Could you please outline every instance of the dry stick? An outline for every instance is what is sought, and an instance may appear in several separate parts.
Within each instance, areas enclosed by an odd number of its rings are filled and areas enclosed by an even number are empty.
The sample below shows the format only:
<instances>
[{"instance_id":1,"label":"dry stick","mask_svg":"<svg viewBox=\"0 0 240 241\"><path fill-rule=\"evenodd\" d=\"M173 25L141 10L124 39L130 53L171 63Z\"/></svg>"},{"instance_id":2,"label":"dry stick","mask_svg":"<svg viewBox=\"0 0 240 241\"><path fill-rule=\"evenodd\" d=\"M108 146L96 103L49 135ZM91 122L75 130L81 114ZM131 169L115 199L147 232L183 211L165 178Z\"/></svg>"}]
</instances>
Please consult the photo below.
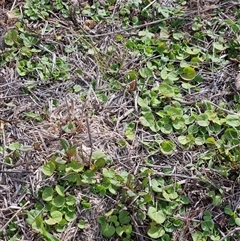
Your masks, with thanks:
<instances>
[{"instance_id":1,"label":"dry stick","mask_svg":"<svg viewBox=\"0 0 240 241\"><path fill-rule=\"evenodd\" d=\"M235 113L226 109L219 106L212 102L208 100L204 102L207 102L219 109L229 114L235 115L239 117L240 117L240 114L239 113Z\"/></svg>"},{"instance_id":2,"label":"dry stick","mask_svg":"<svg viewBox=\"0 0 240 241\"><path fill-rule=\"evenodd\" d=\"M12 12L15 6L16 2L16 0L14 0L14 1L10 10L10 12Z\"/></svg>"},{"instance_id":3,"label":"dry stick","mask_svg":"<svg viewBox=\"0 0 240 241\"><path fill-rule=\"evenodd\" d=\"M29 171L23 170L21 171L0 171L0 173L13 174L21 174L28 173L32 173L32 171Z\"/></svg>"},{"instance_id":4,"label":"dry stick","mask_svg":"<svg viewBox=\"0 0 240 241\"><path fill-rule=\"evenodd\" d=\"M0 232L2 232L14 218L23 210L25 206L27 206L30 202L31 201L27 201L21 208L22 209L20 209L8 220L0 230Z\"/></svg>"},{"instance_id":5,"label":"dry stick","mask_svg":"<svg viewBox=\"0 0 240 241\"><path fill-rule=\"evenodd\" d=\"M138 227L138 223L136 221L134 216L132 214L131 217L133 221L133 225L136 231L135 233L139 238L140 241L144 241L143 236L142 236Z\"/></svg>"},{"instance_id":6,"label":"dry stick","mask_svg":"<svg viewBox=\"0 0 240 241\"><path fill-rule=\"evenodd\" d=\"M237 231L240 231L240 227L238 227L236 228L231 231L226 235L219 240L219 241L223 241L224 240L228 237L232 235Z\"/></svg>"}]
</instances>

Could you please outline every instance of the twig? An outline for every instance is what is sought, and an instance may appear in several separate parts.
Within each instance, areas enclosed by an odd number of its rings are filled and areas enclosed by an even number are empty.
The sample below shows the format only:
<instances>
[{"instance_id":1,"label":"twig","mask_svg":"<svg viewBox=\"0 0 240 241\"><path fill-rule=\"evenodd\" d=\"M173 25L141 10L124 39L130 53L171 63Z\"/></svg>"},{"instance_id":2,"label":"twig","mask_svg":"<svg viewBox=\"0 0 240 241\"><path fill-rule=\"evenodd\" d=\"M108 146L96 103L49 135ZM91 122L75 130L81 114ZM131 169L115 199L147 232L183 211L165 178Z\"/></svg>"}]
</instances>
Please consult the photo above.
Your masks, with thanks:
<instances>
[{"instance_id":1,"label":"twig","mask_svg":"<svg viewBox=\"0 0 240 241\"><path fill-rule=\"evenodd\" d=\"M22 171L0 171L0 173L13 174L21 174L28 173L32 173L32 171L28 171L24 170Z\"/></svg>"},{"instance_id":2,"label":"twig","mask_svg":"<svg viewBox=\"0 0 240 241\"><path fill-rule=\"evenodd\" d=\"M133 225L136 231L137 232L135 232L137 236L138 236L140 241L144 241L144 240L143 236L142 236L140 231L138 227L138 223L136 221L134 216L132 214L131 217L133 221Z\"/></svg>"},{"instance_id":3,"label":"twig","mask_svg":"<svg viewBox=\"0 0 240 241\"><path fill-rule=\"evenodd\" d=\"M235 232L240 231L240 227L238 227L236 228L231 231L226 235L219 240L220 241L224 241L227 237L232 236Z\"/></svg>"},{"instance_id":4,"label":"twig","mask_svg":"<svg viewBox=\"0 0 240 241\"><path fill-rule=\"evenodd\" d=\"M142 11L144 11L150 7L150 6L156 2L156 0L155 0L151 2L145 7L144 7Z\"/></svg>"},{"instance_id":5,"label":"twig","mask_svg":"<svg viewBox=\"0 0 240 241\"><path fill-rule=\"evenodd\" d=\"M129 115L134 112L134 108L132 108L130 109L124 113L120 118L119 116L118 123L122 121L124 119Z\"/></svg>"},{"instance_id":6,"label":"twig","mask_svg":"<svg viewBox=\"0 0 240 241\"><path fill-rule=\"evenodd\" d=\"M14 1L10 10L10 12L12 12L15 6L16 2L16 0L14 0Z\"/></svg>"},{"instance_id":7,"label":"twig","mask_svg":"<svg viewBox=\"0 0 240 241\"><path fill-rule=\"evenodd\" d=\"M27 201L13 216L6 222L0 230L1 233L6 227L7 227L10 222L12 222L12 221L24 208L25 207L31 202L29 201Z\"/></svg>"},{"instance_id":8,"label":"twig","mask_svg":"<svg viewBox=\"0 0 240 241\"><path fill-rule=\"evenodd\" d=\"M239 113L235 113L226 109L219 106L212 102L208 100L204 102L207 102L219 109L229 114L235 115L239 117L240 117L240 114Z\"/></svg>"}]
</instances>

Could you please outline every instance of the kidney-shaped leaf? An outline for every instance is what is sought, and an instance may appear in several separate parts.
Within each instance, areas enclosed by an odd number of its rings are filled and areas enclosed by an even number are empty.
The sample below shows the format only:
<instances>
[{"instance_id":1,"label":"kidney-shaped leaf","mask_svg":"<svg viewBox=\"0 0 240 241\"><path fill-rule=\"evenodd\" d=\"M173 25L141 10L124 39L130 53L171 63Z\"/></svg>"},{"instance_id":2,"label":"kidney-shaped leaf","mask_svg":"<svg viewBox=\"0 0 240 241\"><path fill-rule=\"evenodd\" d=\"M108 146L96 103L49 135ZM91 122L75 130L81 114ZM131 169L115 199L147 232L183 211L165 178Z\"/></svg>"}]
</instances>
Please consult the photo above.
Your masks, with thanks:
<instances>
[{"instance_id":1,"label":"kidney-shaped leaf","mask_svg":"<svg viewBox=\"0 0 240 241\"><path fill-rule=\"evenodd\" d=\"M196 72L195 69L190 66L186 66L184 69L183 67L182 74L180 75L182 79L189 81L193 80L196 76Z\"/></svg>"},{"instance_id":2,"label":"kidney-shaped leaf","mask_svg":"<svg viewBox=\"0 0 240 241\"><path fill-rule=\"evenodd\" d=\"M147 215L148 213L149 218L156 222L156 223L160 224L164 222L166 218L166 217L162 210L157 211L157 209L153 207L149 207L148 211Z\"/></svg>"}]
</instances>

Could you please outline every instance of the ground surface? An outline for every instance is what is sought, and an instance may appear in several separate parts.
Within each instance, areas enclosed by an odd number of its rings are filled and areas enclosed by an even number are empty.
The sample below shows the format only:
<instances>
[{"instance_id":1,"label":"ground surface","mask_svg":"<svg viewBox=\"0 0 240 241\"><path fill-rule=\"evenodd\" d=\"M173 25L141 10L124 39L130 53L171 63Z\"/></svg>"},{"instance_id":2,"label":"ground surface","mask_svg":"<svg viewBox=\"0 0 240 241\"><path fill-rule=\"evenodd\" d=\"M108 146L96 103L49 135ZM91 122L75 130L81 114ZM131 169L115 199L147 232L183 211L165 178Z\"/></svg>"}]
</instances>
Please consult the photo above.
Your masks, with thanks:
<instances>
[{"instance_id":1,"label":"ground surface","mask_svg":"<svg viewBox=\"0 0 240 241\"><path fill-rule=\"evenodd\" d=\"M178 240L240 240L240 188L239 184L240 156L240 100L239 96L240 84L239 68L240 60L240 22L239 1L92 1L0 1L0 49L1 53L0 90L0 240Z\"/></svg>"}]
</instances>

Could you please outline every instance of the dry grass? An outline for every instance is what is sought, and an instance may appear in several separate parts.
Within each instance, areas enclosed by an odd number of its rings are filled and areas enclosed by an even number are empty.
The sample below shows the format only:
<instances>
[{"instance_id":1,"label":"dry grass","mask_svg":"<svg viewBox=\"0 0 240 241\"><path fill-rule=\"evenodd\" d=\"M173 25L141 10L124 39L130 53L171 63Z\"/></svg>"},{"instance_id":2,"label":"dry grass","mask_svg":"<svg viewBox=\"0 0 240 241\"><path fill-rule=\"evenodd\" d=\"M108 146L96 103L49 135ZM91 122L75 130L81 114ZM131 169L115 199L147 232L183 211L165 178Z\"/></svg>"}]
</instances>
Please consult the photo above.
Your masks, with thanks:
<instances>
[{"instance_id":1,"label":"dry grass","mask_svg":"<svg viewBox=\"0 0 240 241\"><path fill-rule=\"evenodd\" d=\"M99 38L92 38L90 43L82 37L77 37L77 29L70 20L59 19L59 16L53 15L48 24L55 30L42 36L41 44L54 43L59 51L55 54L59 57L66 55L62 49L65 45L70 45L78 39L83 45L94 46L102 51L94 56L81 51L70 53L67 57L71 65L70 78L65 83L52 82L47 83L38 78L33 82L26 78L19 77L16 71L16 64L11 62L0 69L0 123L1 135L0 144L5 150L0 157L0 230L5 232L10 222L14 219L19 228L18 232L22 234L22 241L41 240L38 236L25 222L25 212L31 209L38 198L37 192L41 187L50 185L57 182L52 178L45 178L41 172L41 166L48 161L50 157L61 149L60 139L64 138L87 154L82 161L88 167L91 163L90 155L93 151L100 150L112 159L111 167L117 170L124 170L137 176L139 168L145 166L146 157L150 159L155 163L152 167L156 176L167 175L162 172L164 167L172 167L173 171L169 176L182 184L184 192L191 202L184 217L179 217L186 223L185 230L175 231L175 240L190 240L190 234L193 227L189 226L191 220L201 220L203 208L213 209L206 194L206 185L198 176L205 172L208 186L220 186L225 195L224 203L230 203L235 209L239 208L240 192L239 184L212 173L209 169L191 171L184 166L190 163L195 163L200 150L192 151L186 151L179 149L174 155L167 157L160 154L153 154L141 145L141 141L154 141L154 135L144 130L138 122L139 113L136 102L138 91L129 92L124 80L125 73L131 68L141 67L140 58L128 52L123 48L121 43L117 42L109 35ZM60 240L106 240L101 237L99 227L96 218L111 208L118 200L108 196L102 198L91 193L89 187L73 190L79 202L83 196L88 197L92 206L90 212L78 210L77 216L88 220L86 228L80 232L75 222L71 222L63 233L58 234ZM185 102L190 105L203 100L209 100L217 105L221 101L228 103L232 98L237 69L236 64L232 63L225 67L210 71L202 68L201 73L205 80L200 87L201 91L193 95L186 93ZM109 65L114 62L118 62L122 67L119 73L119 81L122 86L121 90L113 93L108 88L108 80L105 73L109 72ZM12 152L6 152L5 148L14 142L18 142L30 150L21 153L8 164L4 161ZM124 132L127 122L135 120L136 126L135 139L131 142L125 140L127 144L125 147L119 147L119 141L124 140ZM90 33L91 35L117 31L120 27L120 22L110 26L100 22ZM0 6L0 19L3 23L1 32L2 36L6 28L14 26L5 21L4 13L12 7L13 2L8 1ZM104 90L109 99L106 103L101 102L90 85L91 80L96 80L97 89ZM68 89L72 87L78 83L86 93L86 100L81 100L78 94L70 93ZM136 220L134 229L138 240L152 240L142 235L146 227L142 227ZM40 122L25 117L25 112L31 112L38 113L44 120ZM222 218L222 210L215 210L214 218L218 224L224 226L224 218ZM71 122L74 123L74 129L69 133L64 133L62 127ZM29 22L27 28L34 31L41 25ZM115 46L115 52L107 57L108 46ZM77 69L82 69L83 73L80 77L72 74ZM33 88L25 95L24 90L31 85ZM116 12L123 3L119 0L115 10ZM61 41L55 41L55 35L62 36ZM55 21L60 22L61 28L55 28ZM77 19L79 23L84 23L85 19ZM25 206L20 206L23 200L25 201ZM175 141L175 136L168 137ZM55 100L57 105L53 106Z\"/></svg>"}]
</instances>

